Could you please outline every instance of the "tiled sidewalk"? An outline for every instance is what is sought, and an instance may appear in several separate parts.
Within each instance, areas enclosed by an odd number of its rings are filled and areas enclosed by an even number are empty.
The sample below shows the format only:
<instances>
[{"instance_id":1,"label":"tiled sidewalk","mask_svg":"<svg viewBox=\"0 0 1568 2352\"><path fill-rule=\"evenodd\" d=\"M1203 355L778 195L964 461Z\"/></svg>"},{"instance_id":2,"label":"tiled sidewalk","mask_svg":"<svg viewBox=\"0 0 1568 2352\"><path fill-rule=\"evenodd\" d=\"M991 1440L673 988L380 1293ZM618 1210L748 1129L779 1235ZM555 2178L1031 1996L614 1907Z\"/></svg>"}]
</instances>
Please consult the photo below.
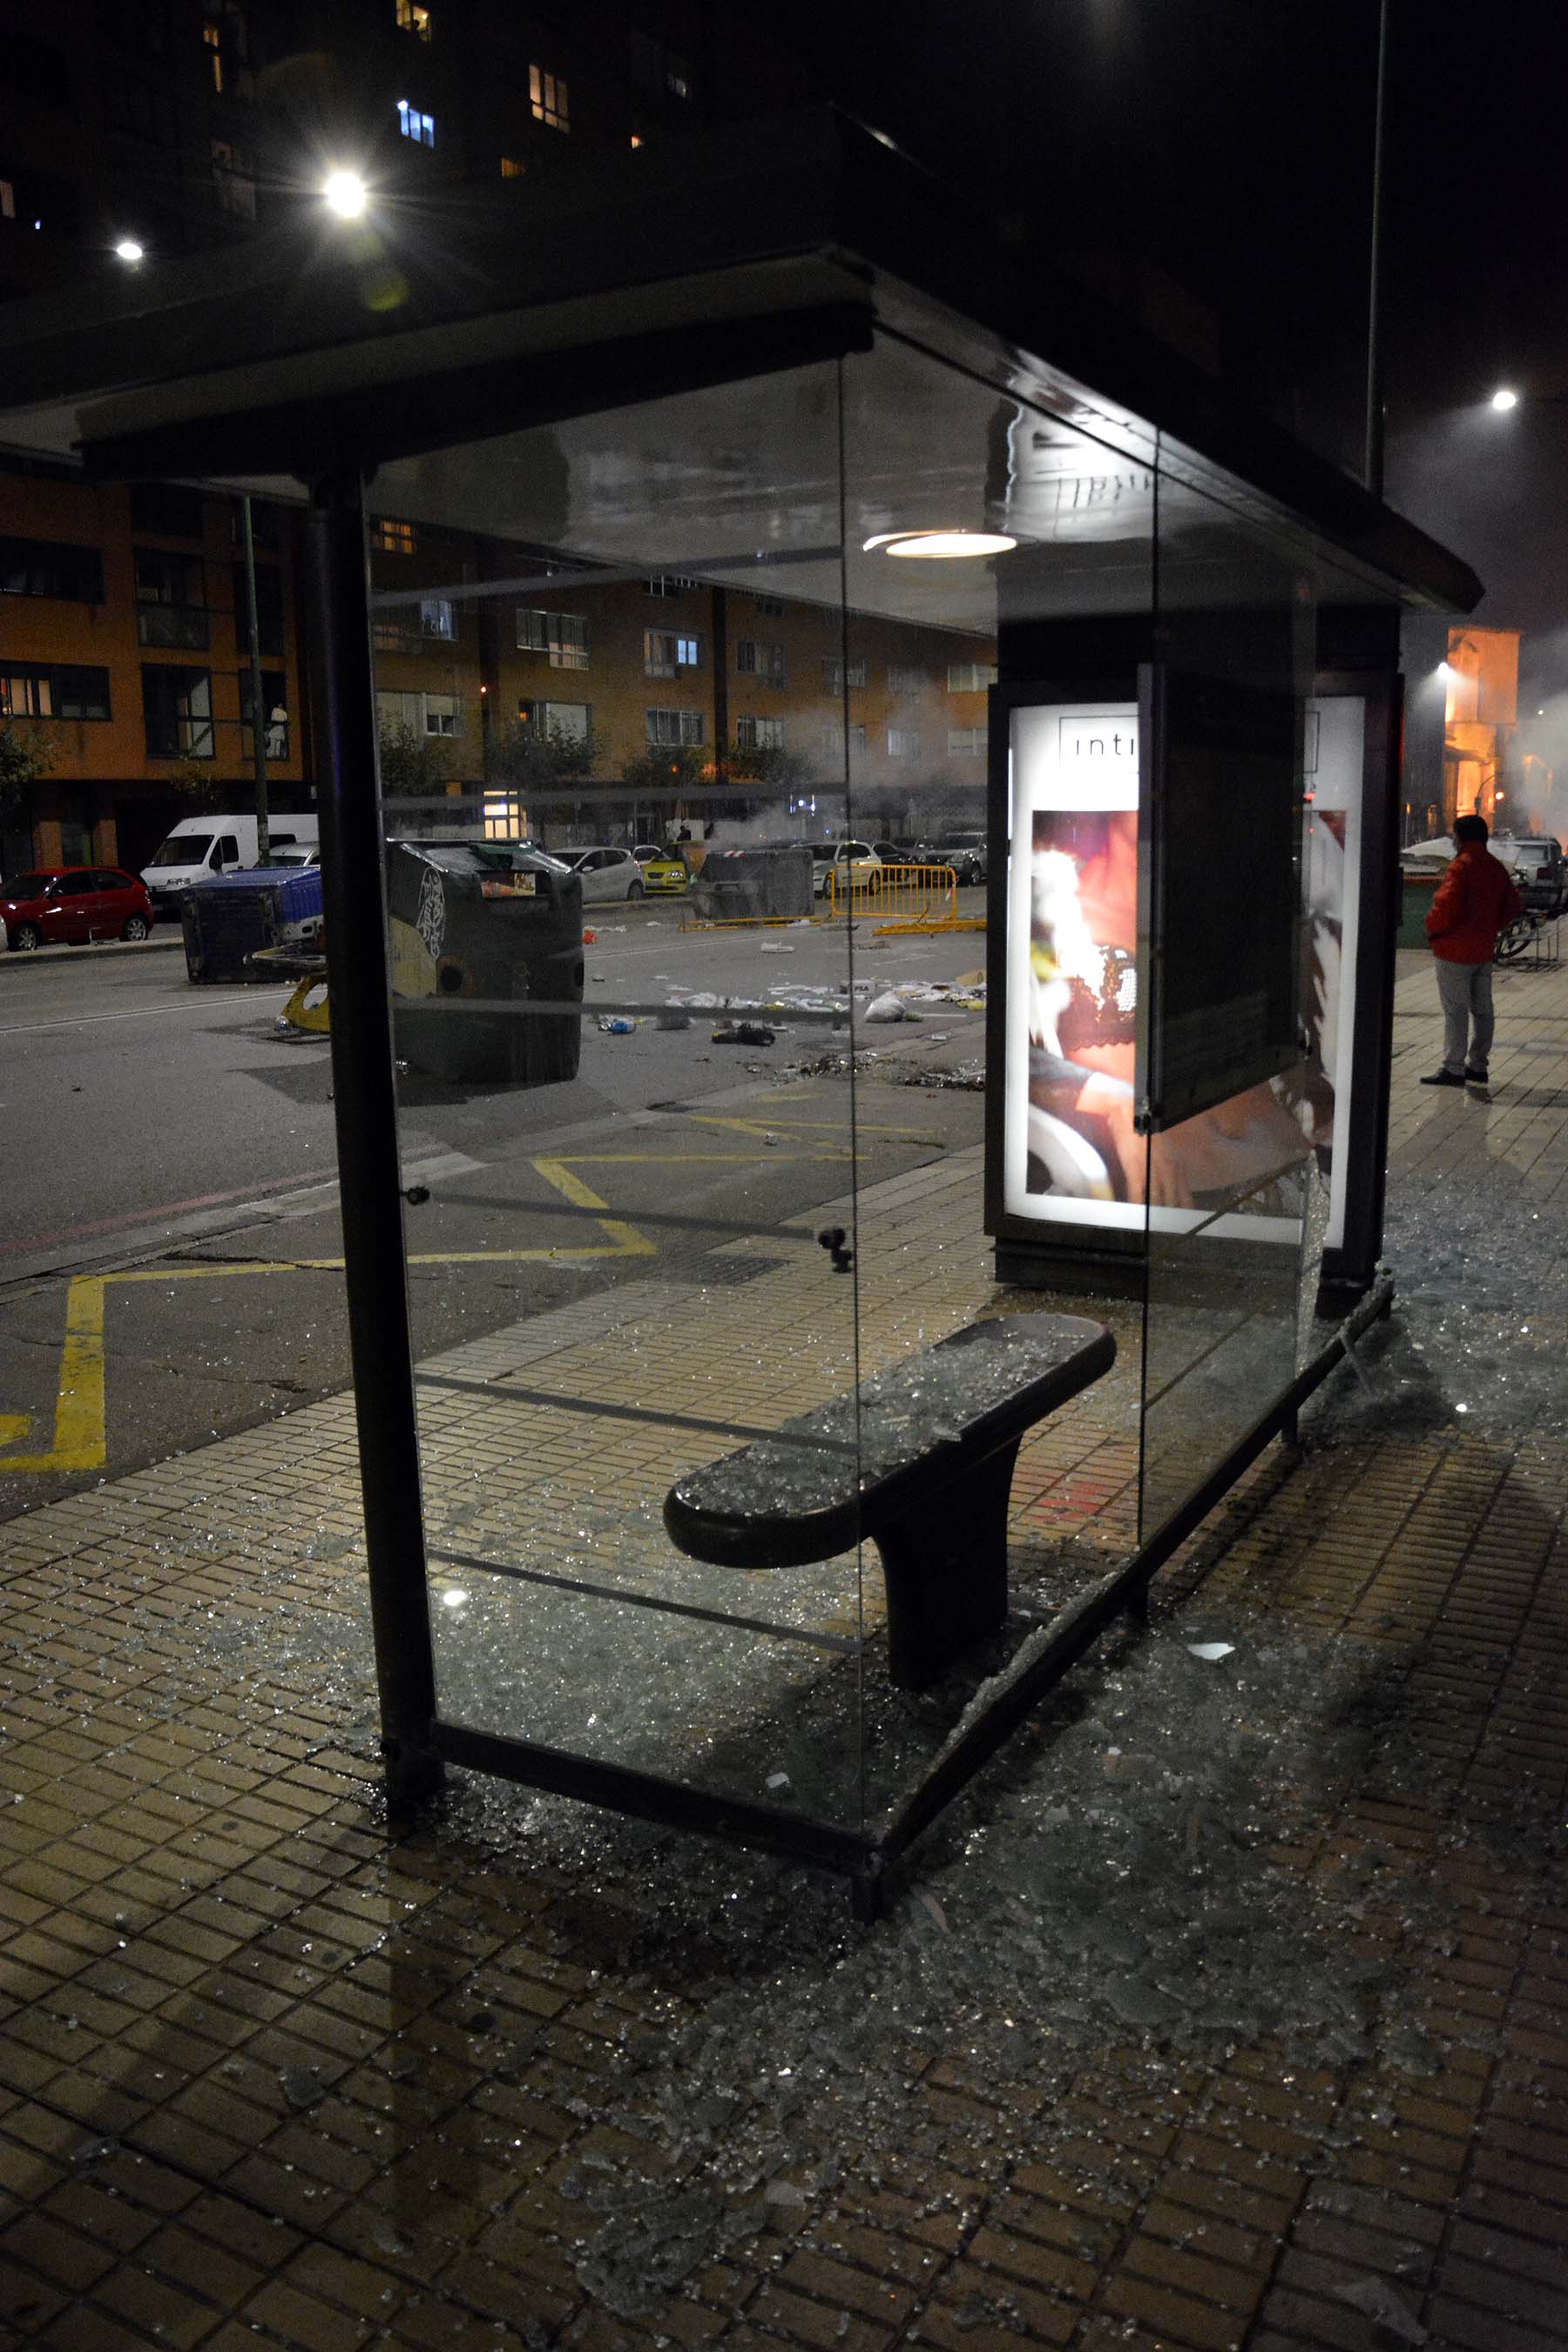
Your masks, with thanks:
<instances>
[{"instance_id":1,"label":"tiled sidewalk","mask_svg":"<svg viewBox=\"0 0 1568 2352\"><path fill-rule=\"evenodd\" d=\"M378 1801L351 1413L340 1400L0 1528L5 1596L0 1883L0 2315L16 2340L84 2352L110 2347L1345 2347L1403 2340L1515 2352L1568 2344L1568 1895L1563 1888L1568 1459L1549 1387L1511 1388L1505 1349L1467 1366L1461 1421L1442 1287L1420 1266L1397 1327L1366 1349L1370 1395L1342 1381L1296 1464L1272 1454L1157 1585L1152 1633L1103 1645L919 1852L889 1919L858 1930L835 1885L484 1782L458 1785L419 1832L389 1846ZM1490 1105L1416 1088L1436 1053L1425 959L1400 982L1393 1196L1487 1220L1510 1249L1561 1215L1568 1100L1568 972L1507 980ZM457 1352L431 1370L491 1378L606 1381L640 1328L677 1395L743 1404L756 1356L654 1278ZM952 1233L963 1165L891 1187L877 1231L923 1271L920 1299L868 1281L874 1350L988 1297L979 1235ZM1126 1522L1127 1435L1114 1394L1043 1435L1016 1491L1018 1534L1091 1542ZM428 1390L432 1526L473 1536L515 1451L500 1420L473 1480L474 1400ZM837 1370L805 1348L820 1254L809 1241L733 1297L799 1311L789 1376L805 1402ZM666 1441L626 1423L627 1453L595 1469L660 1489ZM548 1509L574 1520L577 1431L562 1413ZM1547 1288L1536 1329L1563 1330L1562 1290Z\"/></svg>"}]
</instances>

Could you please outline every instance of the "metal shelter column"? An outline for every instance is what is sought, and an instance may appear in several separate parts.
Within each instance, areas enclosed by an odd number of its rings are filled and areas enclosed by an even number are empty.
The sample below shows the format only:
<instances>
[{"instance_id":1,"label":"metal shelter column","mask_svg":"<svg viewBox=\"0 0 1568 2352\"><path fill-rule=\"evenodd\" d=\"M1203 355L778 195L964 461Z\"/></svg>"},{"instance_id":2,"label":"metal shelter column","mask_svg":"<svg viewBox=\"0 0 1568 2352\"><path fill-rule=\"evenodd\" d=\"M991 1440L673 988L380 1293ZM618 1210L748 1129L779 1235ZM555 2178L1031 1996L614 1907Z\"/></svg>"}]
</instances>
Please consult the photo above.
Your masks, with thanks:
<instances>
[{"instance_id":1,"label":"metal shelter column","mask_svg":"<svg viewBox=\"0 0 1568 2352\"><path fill-rule=\"evenodd\" d=\"M439 1786L444 1768L432 1745L435 1695L406 1281L374 701L363 478L344 470L313 486L310 540L317 636L314 667L315 736L323 847L323 894L331 1010L331 1039L346 1285L374 1646L388 1794L394 1806L412 1804Z\"/></svg>"}]
</instances>

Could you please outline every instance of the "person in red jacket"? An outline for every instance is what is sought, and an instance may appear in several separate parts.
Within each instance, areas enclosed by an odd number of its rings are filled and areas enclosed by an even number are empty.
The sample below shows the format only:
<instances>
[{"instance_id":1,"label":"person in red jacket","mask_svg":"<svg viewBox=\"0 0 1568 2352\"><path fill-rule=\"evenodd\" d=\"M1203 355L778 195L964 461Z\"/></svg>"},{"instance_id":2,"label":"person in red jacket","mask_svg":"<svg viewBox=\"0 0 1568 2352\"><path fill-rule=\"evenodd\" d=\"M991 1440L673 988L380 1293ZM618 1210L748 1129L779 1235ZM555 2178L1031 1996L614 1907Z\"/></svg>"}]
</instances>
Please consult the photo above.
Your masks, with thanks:
<instances>
[{"instance_id":1,"label":"person in red jacket","mask_svg":"<svg viewBox=\"0 0 1568 2352\"><path fill-rule=\"evenodd\" d=\"M1505 866L1486 848L1489 831L1481 816L1459 816L1453 829L1458 853L1447 869L1426 919L1426 930L1432 944L1445 1027L1443 1066L1420 1082L1425 1085L1452 1087L1487 1084L1493 1031L1492 961L1500 931L1523 912L1523 902Z\"/></svg>"}]
</instances>

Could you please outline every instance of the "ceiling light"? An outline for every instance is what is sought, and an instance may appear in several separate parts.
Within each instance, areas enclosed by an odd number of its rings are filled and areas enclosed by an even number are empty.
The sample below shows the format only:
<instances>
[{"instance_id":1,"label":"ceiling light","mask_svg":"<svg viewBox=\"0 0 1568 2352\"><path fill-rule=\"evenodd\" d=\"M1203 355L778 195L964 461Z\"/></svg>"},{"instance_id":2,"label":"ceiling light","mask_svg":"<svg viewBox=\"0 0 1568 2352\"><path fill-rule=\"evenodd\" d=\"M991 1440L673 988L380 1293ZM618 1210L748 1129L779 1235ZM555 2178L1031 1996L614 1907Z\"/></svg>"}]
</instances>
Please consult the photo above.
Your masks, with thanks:
<instances>
[{"instance_id":1,"label":"ceiling light","mask_svg":"<svg viewBox=\"0 0 1568 2352\"><path fill-rule=\"evenodd\" d=\"M1515 391L1505 386L1495 391L1490 399L1490 406L1497 411L1510 411L1518 404L1519 395Z\"/></svg>"},{"instance_id":2,"label":"ceiling light","mask_svg":"<svg viewBox=\"0 0 1568 2352\"><path fill-rule=\"evenodd\" d=\"M1002 533L955 529L936 529L881 533L863 542L865 552L879 550L892 557L952 560L981 557L1010 551L1018 544L1013 537Z\"/></svg>"},{"instance_id":3,"label":"ceiling light","mask_svg":"<svg viewBox=\"0 0 1568 2352\"><path fill-rule=\"evenodd\" d=\"M126 236L118 241L113 249L117 257L123 262L130 264L140 262L144 257L144 247L133 237Z\"/></svg>"},{"instance_id":4,"label":"ceiling light","mask_svg":"<svg viewBox=\"0 0 1568 2352\"><path fill-rule=\"evenodd\" d=\"M342 218L357 218L364 213L367 200L365 185L358 174L344 169L336 169L330 173L323 184L322 193L329 208Z\"/></svg>"}]
</instances>

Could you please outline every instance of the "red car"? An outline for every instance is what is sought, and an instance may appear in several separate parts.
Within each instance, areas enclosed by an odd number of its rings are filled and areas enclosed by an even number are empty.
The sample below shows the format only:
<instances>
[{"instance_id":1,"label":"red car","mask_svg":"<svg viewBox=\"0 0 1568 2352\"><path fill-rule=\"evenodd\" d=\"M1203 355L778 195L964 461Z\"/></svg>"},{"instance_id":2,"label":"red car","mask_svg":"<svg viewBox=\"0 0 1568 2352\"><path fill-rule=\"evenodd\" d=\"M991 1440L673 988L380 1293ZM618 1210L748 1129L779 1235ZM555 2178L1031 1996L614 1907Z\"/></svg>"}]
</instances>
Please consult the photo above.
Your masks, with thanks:
<instances>
[{"instance_id":1,"label":"red car","mask_svg":"<svg viewBox=\"0 0 1568 2352\"><path fill-rule=\"evenodd\" d=\"M94 940L145 940L153 926L153 911L148 891L137 876L117 869L73 866L28 872L0 882L0 921L11 950L30 950L50 943L83 943Z\"/></svg>"}]
</instances>

